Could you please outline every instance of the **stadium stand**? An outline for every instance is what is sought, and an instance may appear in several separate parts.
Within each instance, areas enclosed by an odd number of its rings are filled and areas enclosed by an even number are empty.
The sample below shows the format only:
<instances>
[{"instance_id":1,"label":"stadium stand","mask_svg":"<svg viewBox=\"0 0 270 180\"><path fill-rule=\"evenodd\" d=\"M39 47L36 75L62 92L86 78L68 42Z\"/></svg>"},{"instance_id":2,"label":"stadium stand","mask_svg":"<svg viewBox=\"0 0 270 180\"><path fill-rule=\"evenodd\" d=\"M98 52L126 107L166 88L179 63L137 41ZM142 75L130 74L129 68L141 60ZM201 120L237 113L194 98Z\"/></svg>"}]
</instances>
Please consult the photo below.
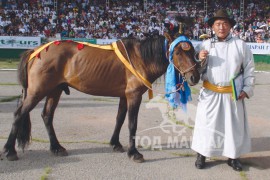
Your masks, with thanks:
<instances>
[{"instance_id":1,"label":"stadium stand","mask_svg":"<svg viewBox=\"0 0 270 180\"><path fill-rule=\"evenodd\" d=\"M167 0L149 0L146 7L143 0L131 0L127 1L123 0L110 0L109 7L106 3L106 0L64 0L58 1L57 7L54 0L3 0L0 11L0 36L39 36L44 38L55 37L57 34L63 37L115 39L131 36L142 38L146 32L158 31L161 35L166 29L166 24L170 26L174 26L176 22L173 18L168 17L168 11L177 12L182 16L192 17L194 25L188 29L192 39L199 40L200 34L211 34L211 31L206 22L209 17L213 16L213 12L220 8L227 9L228 13L238 22L232 29L233 35L249 42L258 42L258 36L261 42L269 42L270 8L269 0L245 0L245 14L242 20L240 16L240 1L219 0L215 1L208 0L208 8L207 15L205 15L203 0L185 0L177 1L171 0L169 4Z\"/></svg>"}]
</instances>

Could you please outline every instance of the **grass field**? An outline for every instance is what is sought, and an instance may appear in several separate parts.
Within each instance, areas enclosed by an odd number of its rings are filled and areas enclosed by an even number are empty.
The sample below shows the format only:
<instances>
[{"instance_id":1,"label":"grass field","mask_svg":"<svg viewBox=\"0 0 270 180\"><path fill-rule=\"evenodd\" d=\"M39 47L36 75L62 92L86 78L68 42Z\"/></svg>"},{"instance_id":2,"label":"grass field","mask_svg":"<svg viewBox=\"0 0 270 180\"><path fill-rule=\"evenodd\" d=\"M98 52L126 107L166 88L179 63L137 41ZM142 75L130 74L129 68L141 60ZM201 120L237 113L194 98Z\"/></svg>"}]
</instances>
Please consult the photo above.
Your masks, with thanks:
<instances>
[{"instance_id":1,"label":"grass field","mask_svg":"<svg viewBox=\"0 0 270 180\"><path fill-rule=\"evenodd\" d=\"M258 71L266 71L270 72L270 64L264 63L258 62L260 63L255 63L255 69Z\"/></svg>"},{"instance_id":2,"label":"grass field","mask_svg":"<svg viewBox=\"0 0 270 180\"><path fill-rule=\"evenodd\" d=\"M17 69L17 68L19 61L18 59L0 59L0 69ZM260 63L255 63L255 67L256 71L266 71L270 72L270 64L264 63L258 62Z\"/></svg>"},{"instance_id":3,"label":"grass field","mask_svg":"<svg viewBox=\"0 0 270 180\"><path fill-rule=\"evenodd\" d=\"M17 69L18 63L19 63L19 59L0 59L0 69Z\"/></svg>"}]
</instances>

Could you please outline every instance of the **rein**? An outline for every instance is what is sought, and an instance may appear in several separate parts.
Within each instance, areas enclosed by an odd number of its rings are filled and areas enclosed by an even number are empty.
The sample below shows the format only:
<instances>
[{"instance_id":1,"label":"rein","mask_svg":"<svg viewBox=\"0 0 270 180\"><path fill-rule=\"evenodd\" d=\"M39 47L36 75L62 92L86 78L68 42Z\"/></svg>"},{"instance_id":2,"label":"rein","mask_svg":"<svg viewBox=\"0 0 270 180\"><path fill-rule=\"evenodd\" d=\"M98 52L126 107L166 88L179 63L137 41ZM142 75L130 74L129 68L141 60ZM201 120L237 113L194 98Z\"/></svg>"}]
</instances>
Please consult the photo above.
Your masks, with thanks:
<instances>
[{"instance_id":1,"label":"rein","mask_svg":"<svg viewBox=\"0 0 270 180\"><path fill-rule=\"evenodd\" d=\"M196 63L192 66L183 71L177 67L175 65L172 60L172 58L175 46L176 46L181 43L186 42L186 43L190 43L191 42L187 39L188 38L184 39L186 37L185 36L180 37L180 36L171 43L169 51L170 51L170 56L168 61L173 64L176 70L178 70L178 71L184 78L185 74L186 73L190 71L197 65ZM190 44L187 48L186 46L187 49L185 49L181 48L184 50L189 50L190 48ZM182 37L183 37L184 37L183 39Z\"/></svg>"},{"instance_id":2,"label":"rein","mask_svg":"<svg viewBox=\"0 0 270 180\"><path fill-rule=\"evenodd\" d=\"M176 67L174 63L173 62L174 67L178 70L183 77L184 79L185 73L186 73L190 71L192 70L190 69L193 69L197 64L196 63L192 66L188 68L184 71L182 71L178 68Z\"/></svg>"}]
</instances>

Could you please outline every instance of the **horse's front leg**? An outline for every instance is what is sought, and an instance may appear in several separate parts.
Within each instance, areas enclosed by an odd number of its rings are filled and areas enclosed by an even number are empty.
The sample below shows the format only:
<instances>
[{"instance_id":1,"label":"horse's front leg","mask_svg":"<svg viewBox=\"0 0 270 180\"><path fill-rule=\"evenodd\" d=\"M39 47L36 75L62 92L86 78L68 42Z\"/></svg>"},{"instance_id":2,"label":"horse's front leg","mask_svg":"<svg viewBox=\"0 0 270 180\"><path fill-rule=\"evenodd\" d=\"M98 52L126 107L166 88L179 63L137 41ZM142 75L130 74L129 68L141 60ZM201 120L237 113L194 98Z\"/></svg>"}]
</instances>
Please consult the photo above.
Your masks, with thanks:
<instances>
[{"instance_id":1,"label":"horse's front leg","mask_svg":"<svg viewBox=\"0 0 270 180\"><path fill-rule=\"evenodd\" d=\"M115 127L114 132L110 141L111 146L112 146L114 151L117 152L124 152L123 146L121 144L119 140L119 135L126 116L127 110L127 99L125 97L121 97L120 100L119 105L118 112L116 120L116 124Z\"/></svg>"},{"instance_id":2,"label":"horse's front leg","mask_svg":"<svg viewBox=\"0 0 270 180\"><path fill-rule=\"evenodd\" d=\"M136 136L137 124L137 120L140 106L142 98L142 96L140 95L133 94L132 96L127 99L128 103L128 114L129 122L128 120L129 134L129 143L128 154L129 158L136 162L144 162L144 159L142 154L140 154L136 148L135 140Z\"/></svg>"}]
</instances>

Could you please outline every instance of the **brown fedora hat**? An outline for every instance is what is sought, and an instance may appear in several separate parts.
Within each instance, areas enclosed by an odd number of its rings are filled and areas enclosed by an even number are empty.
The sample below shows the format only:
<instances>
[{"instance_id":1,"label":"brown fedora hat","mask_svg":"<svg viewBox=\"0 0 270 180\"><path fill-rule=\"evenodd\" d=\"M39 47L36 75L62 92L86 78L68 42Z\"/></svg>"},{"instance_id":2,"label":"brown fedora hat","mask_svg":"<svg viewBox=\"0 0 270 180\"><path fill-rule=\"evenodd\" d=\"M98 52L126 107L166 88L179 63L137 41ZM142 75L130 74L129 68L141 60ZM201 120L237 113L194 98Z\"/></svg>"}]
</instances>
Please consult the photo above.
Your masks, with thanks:
<instances>
[{"instance_id":1,"label":"brown fedora hat","mask_svg":"<svg viewBox=\"0 0 270 180\"><path fill-rule=\"evenodd\" d=\"M234 19L230 18L226 10L225 9L221 9L217 11L216 11L215 15L212 17L207 21L209 26L212 26L214 24L215 20L220 19L225 19L229 20L230 23L232 27L236 24L236 21Z\"/></svg>"}]
</instances>

